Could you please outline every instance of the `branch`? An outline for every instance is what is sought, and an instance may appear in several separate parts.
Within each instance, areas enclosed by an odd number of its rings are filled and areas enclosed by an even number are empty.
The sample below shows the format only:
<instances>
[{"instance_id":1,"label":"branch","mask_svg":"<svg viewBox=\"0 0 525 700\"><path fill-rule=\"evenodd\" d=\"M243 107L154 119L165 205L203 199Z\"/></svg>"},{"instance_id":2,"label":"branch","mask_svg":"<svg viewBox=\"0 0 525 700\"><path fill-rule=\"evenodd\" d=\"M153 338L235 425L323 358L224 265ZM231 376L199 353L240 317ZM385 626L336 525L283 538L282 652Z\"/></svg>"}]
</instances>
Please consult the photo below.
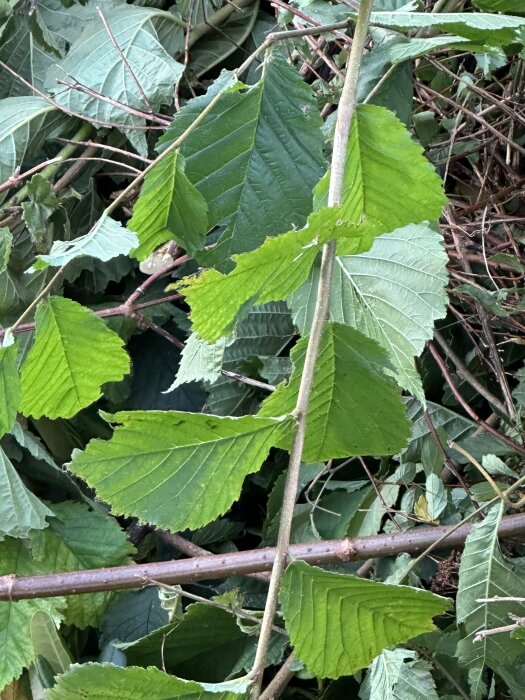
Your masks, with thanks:
<instances>
[{"instance_id":1,"label":"branch","mask_svg":"<svg viewBox=\"0 0 525 700\"><path fill-rule=\"evenodd\" d=\"M186 584L208 579L222 579L229 576L271 571L277 550L273 547L189 559L49 574L37 576L19 577L13 574L0 577L0 600L11 601L144 587L154 580L169 584ZM291 558L315 565L320 565L338 562L360 561L399 554L421 552L439 540L448 547L458 547L463 545L472 528L471 523L458 526L419 527L400 533L391 533L353 539L349 538L291 545L289 551ZM501 537L515 537L525 533L525 513L502 517L498 532Z\"/></svg>"},{"instance_id":2,"label":"branch","mask_svg":"<svg viewBox=\"0 0 525 700\"><path fill-rule=\"evenodd\" d=\"M294 439L290 454L281 512L275 559L254 662L250 675L253 679L251 700L259 700L263 674L270 644L273 621L277 609L279 588L289 555L291 531L305 439L308 406L325 322L328 316L333 267L336 251L336 241L334 240L323 246L320 274L315 306L296 405L293 413L296 420ZM351 51L349 55L345 81L339 105L335 130L328 199L328 207L339 206L342 197L348 138L357 102L357 85L360 65L368 33L368 26L373 0L361 0Z\"/></svg>"}]
</instances>

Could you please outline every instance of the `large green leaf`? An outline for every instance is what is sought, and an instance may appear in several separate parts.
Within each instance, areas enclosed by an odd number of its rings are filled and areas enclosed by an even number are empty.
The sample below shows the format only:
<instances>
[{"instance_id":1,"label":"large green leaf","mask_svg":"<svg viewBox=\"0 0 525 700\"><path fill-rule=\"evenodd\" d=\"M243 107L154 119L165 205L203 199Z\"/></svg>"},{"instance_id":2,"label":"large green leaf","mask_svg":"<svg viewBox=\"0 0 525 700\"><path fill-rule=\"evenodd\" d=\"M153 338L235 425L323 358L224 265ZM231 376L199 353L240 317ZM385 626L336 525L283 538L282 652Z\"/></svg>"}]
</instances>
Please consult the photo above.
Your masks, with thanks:
<instances>
[{"instance_id":1,"label":"large green leaf","mask_svg":"<svg viewBox=\"0 0 525 700\"><path fill-rule=\"evenodd\" d=\"M173 86L183 73L183 66L172 58L172 53L183 48L183 23L176 15L151 8L126 5L105 12L105 18L113 36L112 38L99 17L88 23L79 39L74 42L66 56L49 76L48 85L55 90L55 99L59 104L88 118L114 123L124 126L143 126L145 122L143 118L121 108L116 102L136 110L148 111L149 107L144 98L146 97L153 110L159 110L161 104L172 102ZM89 93L56 85L56 79L79 84L89 89ZM129 136L136 146L145 149L145 138L131 128ZM158 38L170 37L169 53ZM112 103L98 98L97 94L111 98ZM112 41L115 41L126 60L126 63Z\"/></svg>"},{"instance_id":2,"label":"large green leaf","mask_svg":"<svg viewBox=\"0 0 525 700\"><path fill-rule=\"evenodd\" d=\"M409 224L439 219L446 200L440 178L423 154L421 146L413 141L410 133L394 114L385 108L372 105L358 105L351 129L347 152L340 218L358 224L364 219L363 226L372 237L400 228ZM315 207L318 208L327 202L330 174L329 170L315 189ZM342 241L337 248L340 254L357 252L352 248L348 249L347 241Z\"/></svg>"},{"instance_id":3,"label":"large green leaf","mask_svg":"<svg viewBox=\"0 0 525 700\"><path fill-rule=\"evenodd\" d=\"M4 182L13 175L17 167L22 167L27 160L31 159L40 148L47 137L65 123L65 115L43 98L32 96L6 98L0 101L0 151L2 155L0 162L0 182Z\"/></svg>"},{"instance_id":4,"label":"large green leaf","mask_svg":"<svg viewBox=\"0 0 525 700\"><path fill-rule=\"evenodd\" d=\"M205 256L210 263L224 265L232 254L252 250L262 243L266 236L278 234L303 224L312 207L312 189L323 172L324 164L322 153L321 121L309 86L305 84L298 72L277 54L272 54L264 61L261 78L257 84L243 92L239 90L227 92L207 116L182 144L181 150L186 159L186 175L200 191L209 205L209 226L227 226L215 249ZM173 123L159 142L161 146L170 144L191 124L209 101L212 91L208 95L192 100L178 112Z\"/></svg>"},{"instance_id":5,"label":"large green leaf","mask_svg":"<svg viewBox=\"0 0 525 700\"><path fill-rule=\"evenodd\" d=\"M50 266L62 266L79 257L89 256L105 262L120 255L127 255L138 243L137 235L106 215L103 215L88 233L70 241L55 241L48 254L38 255L38 261L34 267L40 269Z\"/></svg>"},{"instance_id":6,"label":"large green leaf","mask_svg":"<svg viewBox=\"0 0 525 700\"><path fill-rule=\"evenodd\" d=\"M385 27L396 30L407 30L430 27L462 36L480 43L503 45L514 43L516 37L516 32L519 28L524 26L524 21L518 17L500 15L476 13L432 13L395 11L397 12L373 12L371 16L371 24Z\"/></svg>"},{"instance_id":7,"label":"large green leaf","mask_svg":"<svg viewBox=\"0 0 525 700\"><path fill-rule=\"evenodd\" d=\"M226 511L238 497L245 477L260 468L271 447L281 440L284 433L289 430L290 421L255 417L223 418L202 414L154 411L144 412L119 412L111 419L119 424L110 441L92 440L84 452L75 451L70 469L84 479L97 490L98 496L110 504L114 513L134 515L145 521L176 531L187 528L193 529L206 524Z\"/></svg>"},{"instance_id":8,"label":"large green leaf","mask_svg":"<svg viewBox=\"0 0 525 700\"><path fill-rule=\"evenodd\" d=\"M103 700L162 700L185 698L189 700L235 700L240 696L232 692L207 690L206 684L202 685L195 682L182 680L163 672L156 668L140 668L134 667L122 668L109 664L86 663L81 665L73 665L67 673L59 677L55 686L46 693L46 700L81 700L86 697Z\"/></svg>"},{"instance_id":9,"label":"large green leaf","mask_svg":"<svg viewBox=\"0 0 525 700\"><path fill-rule=\"evenodd\" d=\"M395 370L396 379L402 387L424 401L424 396L420 378L414 363L414 357L421 354L427 341L432 337L435 319L445 317L448 298L446 292L448 258L442 245L442 235L422 224L409 226L376 238L370 251L359 255L338 257L334 269L330 306L331 320L353 327L375 340L384 347ZM302 335L308 334L315 304L315 295L318 283L319 268L316 264L312 270L309 280L295 292L290 301L295 321Z\"/></svg>"},{"instance_id":10,"label":"large green leaf","mask_svg":"<svg viewBox=\"0 0 525 700\"><path fill-rule=\"evenodd\" d=\"M415 652L408 649L399 648L393 650L385 649L373 662L365 680L360 690L359 697L363 700L438 700L435 683L431 673L431 667L429 663L418 658Z\"/></svg>"},{"instance_id":11,"label":"large green leaf","mask_svg":"<svg viewBox=\"0 0 525 700\"><path fill-rule=\"evenodd\" d=\"M54 621L59 623L63 617L61 613L65 605L65 600L62 596L46 599L27 600L16 602L0 601L0 647L2 651L0 658L0 689L4 688L13 678L17 678L21 675L23 668L28 666L35 660L35 652L32 645L30 630L31 620L36 611L43 610L51 615ZM49 569L46 562L36 560L32 558L29 544L27 540L7 538L4 542L0 543L0 574L5 575L29 576L48 573Z\"/></svg>"},{"instance_id":12,"label":"large green leaf","mask_svg":"<svg viewBox=\"0 0 525 700\"><path fill-rule=\"evenodd\" d=\"M323 244L334 238L348 239L356 253L369 249L371 241L358 225L349 225L341 219L341 208L323 208L308 217L308 223L305 228L269 238L257 250L233 256L235 267L228 275L211 269L196 277L187 278L176 286L182 289L191 307L191 317L194 329L203 339L212 342L233 331L235 322L245 317L253 305L285 299L305 282L313 263ZM213 314L209 313L210 306L219 296L223 301Z\"/></svg>"},{"instance_id":13,"label":"large green leaf","mask_svg":"<svg viewBox=\"0 0 525 700\"><path fill-rule=\"evenodd\" d=\"M308 412L306 436L303 458L306 462L315 462L340 457L371 454L375 455L392 454L406 446L410 433L410 425L406 418L400 393L395 384L384 372L387 364L384 350L376 343L355 330L339 324L329 323L324 327L318 361L315 370ZM261 408L260 415L271 416L290 414L295 408L308 340L304 337L292 350L293 371L288 384L279 386L275 392L265 400ZM290 442L286 438L281 446L288 447Z\"/></svg>"},{"instance_id":14,"label":"large green leaf","mask_svg":"<svg viewBox=\"0 0 525 700\"><path fill-rule=\"evenodd\" d=\"M101 396L101 387L105 382L121 380L129 371L129 357L123 348L121 339L88 309L73 301L62 297L51 297L39 304L36 314L36 334L35 341L21 368L21 412L36 418L43 416L50 418L64 417L68 418L95 401Z\"/></svg>"},{"instance_id":15,"label":"large green leaf","mask_svg":"<svg viewBox=\"0 0 525 700\"><path fill-rule=\"evenodd\" d=\"M386 648L396 645L435 628L431 618L448 610L451 601L421 589L385 584L352 576L329 572L297 561L291 564L284 575L281 592L281 601L287 629L296 655L316 676L334 678L353 674L365 667Z\"/></svg>"},{"instance_id":16,"label":"large green leaf","mask_svg":"<svg viewBox=\"0 0 525 700\"><path fill-rule=\"evenodd\" d=\"M0 541L7 536L19 538L27 538L31 530L43 529L47 527L46 517L53 516L53 512L42 503L25 485L2 448L0 448Z\"/></svg>"},{"instance_id":17,"label":"large green leaf","mask_svg":"<svg viewBox=\"0 0 525 700\"><path fill-rule=\"evenodd\" d=\"M460 663L471 668L470 674L472 698L480 698L483 694L482 674L484 667L488 666L497 672L499 668L525 662L525 649L522 643L506 634L493 634L475 642L476 635L479 631L509 625L509 613L525 618L525 604L507 601L495 602L481 602L479 600L496 597L523 597L523 578L514 569L511 562L502 555L498 540L498 530L505 505L501 502L490 509L484 521L475 525L466 542L461 561L457 599L457 621L464 637L457 647Z\"/></svg>"},{"instance_id":18,"label":"large green leaf","mask_svg":"<svg viewBox=\"0 0 525 700\"><path fill-rule=\"evenodd\" d=\"M10 431L15 422L19 406L20 398L20 382L17 364L17 344L14 342L8 346L0 347L0 437Z\"/></svg>"},{"instance_id":19,"label":"large green leaf","mask_svg":"<svg viewBox=\"0 0 525 700\"><path fill-rule=\"evenodd\" d=\"M168 240L175 239L192 256L203 247L205 235L208 229L207 206L203 196L188 179L185 174L184 158L178 149L168 155L162 160L147 174L139 197L134 207L133 215L128 224L129 228L137 233L140 245L133 253L136 258L143 260L157 247Z\"/></svg>"}]
</instances>

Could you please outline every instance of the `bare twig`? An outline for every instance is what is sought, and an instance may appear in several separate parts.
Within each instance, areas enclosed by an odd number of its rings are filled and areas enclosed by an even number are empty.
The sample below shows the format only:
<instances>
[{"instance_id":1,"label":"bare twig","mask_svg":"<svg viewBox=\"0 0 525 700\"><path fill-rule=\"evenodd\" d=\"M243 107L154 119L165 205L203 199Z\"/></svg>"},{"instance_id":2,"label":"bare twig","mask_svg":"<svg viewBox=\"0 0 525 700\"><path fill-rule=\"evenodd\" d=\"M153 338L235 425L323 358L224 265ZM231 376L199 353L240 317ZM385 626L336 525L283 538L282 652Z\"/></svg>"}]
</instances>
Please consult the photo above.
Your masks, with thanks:
<instances>
[{"instance_id":1,"label":"bare twig","mask_svg":"<svg viewBox=\"0 0 525 700\"><path fill-rule=\"evenodd\" d=\"M276 552L276 547L163 562L57 573L37 576L21 577L10 575L0 577L0 600L11 601L69 595L91 592L137 588L142 587L152 580L182 584L209 579L220 579L230 576L271 570ZM461 546L472 529L470 524L462 523L454 526L416 527L404 532L383 534L353 539L349 538L291 545L289 554L295 559L316 565L338 562L359 561L394 555L404 552L413 553L422 551L437 544L452 547ZM520 535L525 532L525 513L502 517L498 532L500 537L511 537Z\"/></svg>"}]
</instances>

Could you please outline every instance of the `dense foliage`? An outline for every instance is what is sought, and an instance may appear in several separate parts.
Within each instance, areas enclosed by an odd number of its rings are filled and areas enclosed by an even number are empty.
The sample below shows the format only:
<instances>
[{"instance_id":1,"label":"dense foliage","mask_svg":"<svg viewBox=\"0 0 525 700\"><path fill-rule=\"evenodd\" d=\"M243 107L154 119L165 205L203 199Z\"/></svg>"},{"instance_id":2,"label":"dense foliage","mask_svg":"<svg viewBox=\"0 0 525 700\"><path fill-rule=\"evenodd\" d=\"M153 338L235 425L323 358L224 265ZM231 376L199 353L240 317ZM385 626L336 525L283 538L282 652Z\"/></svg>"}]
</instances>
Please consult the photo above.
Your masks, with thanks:
<instances>
[{"instance_id":1,"label":"dense foliage","mask_svg":"<svg viewBox=\"0 0 525 700\"><path fill-rule=\"evenodd\" d=\"M261 679L264 697L382 700L525 698L525 502L519 489L525 482L525 376L523 155L525 151L525 8L522 0L374 0L369 25L357 0L100 0L0 0L0 624L0 697L28 699L257 698ZM278 542L277 560L289 550L283 528L289 508L292 543L326 547L318 557L289 557L272 612L266 563L223 573L227 557L217 556L206 576L196 574L183 587L156 580L151 563L238 552L238 565ZM355 112L341 162L332 141L343 120L352 45L360 63ZM90 570L92 587L58 588L59 573ZM137 577L121 587L104 568L134 565ZM286 494L295 454L300 460L295 501ZM257 648L264 607L270 620L268 649ZM306 376L312 382L307 411L299 411ZM30 594L41 575L49 575L47 593ZM333 272L326 278L326 255L336 245ZM339 176L343 191L334 203L333 186ZM318 312L323 294L328 304L328 319ZM369 37L361 53L358 31Z\"/></svg>"}]
</instances>

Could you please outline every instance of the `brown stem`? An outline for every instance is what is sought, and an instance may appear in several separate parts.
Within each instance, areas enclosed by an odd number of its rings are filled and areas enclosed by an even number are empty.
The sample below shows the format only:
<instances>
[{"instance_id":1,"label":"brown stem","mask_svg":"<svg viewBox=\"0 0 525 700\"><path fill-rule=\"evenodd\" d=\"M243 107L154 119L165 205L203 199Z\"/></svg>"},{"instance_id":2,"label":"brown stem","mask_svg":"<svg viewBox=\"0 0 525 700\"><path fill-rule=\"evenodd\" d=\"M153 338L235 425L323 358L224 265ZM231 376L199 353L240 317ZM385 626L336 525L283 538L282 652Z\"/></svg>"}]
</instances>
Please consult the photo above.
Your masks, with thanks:
<instances>
[{"instance_id":1,"label":"brown stem","mask_svg":"<svg viewBox=\"0 0 525 700\"><path fill-rule=\"evenodd\" d=\"M21 577L11 574L0 577L0 600L11 601L144 587L151 579L169 584L184 584L207 579L220 579L230 576L271 570L276 551L274 547L189 559L49 574L37 576ZM446 538L442 546L455 547L463 545L472 528L470 522L459 526L417 527L404 532L383 534L353 539L348 538L292 545L289 553L294 559L317 565L339 562L358 561L395 555L403 552L414 553L423 551L437 541ZM498 533L502 537L515 537L525 533L525 513L502 517Z\"/></svg>"}]
</instances>

